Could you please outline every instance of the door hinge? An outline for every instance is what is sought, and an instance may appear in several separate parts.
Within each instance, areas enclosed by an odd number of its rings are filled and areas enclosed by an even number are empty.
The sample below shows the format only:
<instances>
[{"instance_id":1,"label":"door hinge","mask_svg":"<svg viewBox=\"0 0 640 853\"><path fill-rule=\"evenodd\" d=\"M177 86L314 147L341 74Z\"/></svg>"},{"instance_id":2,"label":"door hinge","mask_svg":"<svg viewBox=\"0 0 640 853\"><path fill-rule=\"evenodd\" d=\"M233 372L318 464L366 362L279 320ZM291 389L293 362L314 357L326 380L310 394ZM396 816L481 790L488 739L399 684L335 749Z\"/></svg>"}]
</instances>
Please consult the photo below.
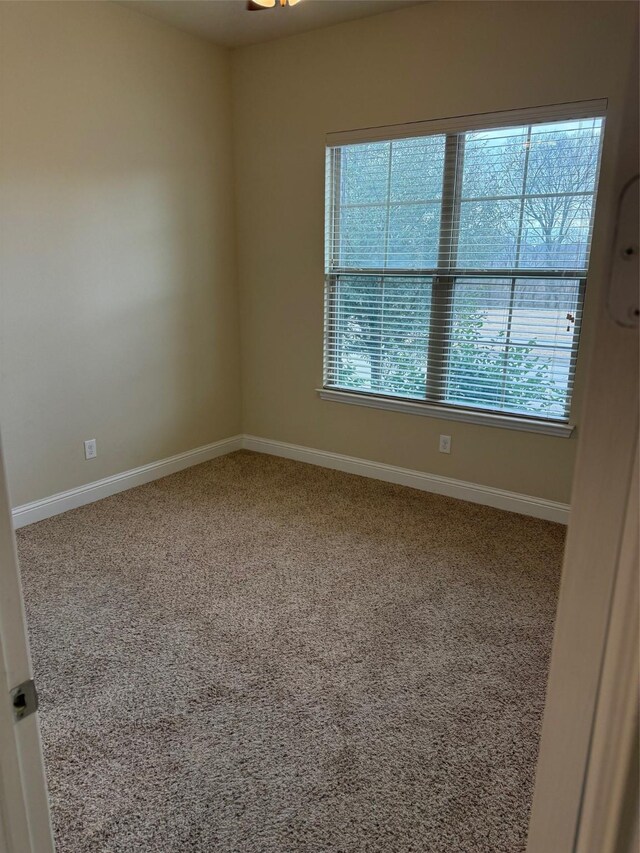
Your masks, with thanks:
<instances>
[{"instance_id":1,"label":"door hinge","mask_svg":"<svg viewBox=\"0 0 640 853\"><path fill-rule=\"evenodd\" d=\"M619 201L609 284L608 305L611 317L619 325L630 328L638 328L640 320L640 306L638 300L638 278L640 251L638 240L638 208L639 176L635 175L624 186Z\"/></svg>"},{"instance_id":2,"label":"door hinge","mask_svg":"<svg viewBox=\"0 0 640 853\"><path fill-rule=\"evenodd\" d=\"M34 680L30 679L14 687L10 692L14 716L15 721L19 721L37 711L38 707L38 696Z\"/></svg>"}]
</instances>

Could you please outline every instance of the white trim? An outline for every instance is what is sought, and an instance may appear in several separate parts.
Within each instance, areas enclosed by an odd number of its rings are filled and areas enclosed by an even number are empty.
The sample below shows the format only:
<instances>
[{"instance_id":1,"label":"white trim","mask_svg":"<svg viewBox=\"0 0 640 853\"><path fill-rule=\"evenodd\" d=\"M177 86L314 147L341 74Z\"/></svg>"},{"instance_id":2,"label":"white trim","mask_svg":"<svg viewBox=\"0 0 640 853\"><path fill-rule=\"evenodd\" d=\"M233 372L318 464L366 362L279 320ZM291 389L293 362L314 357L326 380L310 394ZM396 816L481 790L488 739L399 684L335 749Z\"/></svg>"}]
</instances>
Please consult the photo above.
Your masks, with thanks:
<instances>
[{"instance_id":1,"label":"white trim","mask_svg":"<svg viewBox=\"0 0 640 853\"><path fill-rule=\"evenodd\" d=\"M487 129L493 127L503 127L514 126L525 123L537 123L546 121L604 117L607 109L607 98L594 100L550 105L488 113L484 113L405 123L396 125L373 127L332 132L326 133L326 144L330 147L373 141L381 141L440 133Z\"/></svg>"},{"instance_id":2,"label":"white trim","mask_svg":"<svg viewBox=\"0 0 640 853\"><path fill-rule=\"evenodd\" d=\"M637 554L630 553L625 527L635 508L629 495L639 489L633 461L637 445L640 380L638 358L638 331L620 325L609 312L616 230L628 227L622 218L633 211L615 206L627 182L638 170L638 61L636 53L621 86L616 129L617 139L608 153L612 172L598 200L600 291L592 307L594 317L593 342L586 379L586 395L575 465L571 519L566 542L527 842L527 853L604 853L630 851L621 832L613 846L600 834L620 807L619 831L637 810L637 793L620 801L617 786L626 735L619 727L625 726L625 695L617 689L637 682L638 677L618 655L624 653L624 636L638 646L630 618L633 609L617 607L633 591L626 585L629 569L637 571ZM637 755L629 782L637 773ZM605 709L616 709L611 717Z\"/></svg>"},{"instance_id":3,"label":"white trim","mask_svg":"<svg viewBox=\"0 0 640 853\"><path fill-rule=\"evenodd\" d=\"M242 448L242 436L237 435L145 465L66 491L16 507L12 511L15 529L90 503L137 486L141 485L238 450Z\"/></svg>"},{"instance_id":4,"label":"white trim","mask_svg":"<svg viewBox=\"0 0 640 853\"><path fill-rule=\"evenodd\" d=\"M239 435L124 472L14 508L12 513L15 529L96 501L241 449L246 449L384 481L564 524L568 523L569 505L545 499L363 459L249 435Z\"/></svg>"},{"instance_id":5,"label":"white trim","mask_svg":"<svg viewBox=\"0 0 640 853\"><path fill-rule=\"evenodd\" d=\"M317 389L320 398L324 400L430 417L508 429L539 433L558 437L569 438L575 429L574 425L500 414L439 406L424 402L418 402L334 389Z\"/></svg>"},{"instance_id":6,"label":"white trim","mask_svg":"<svg viewBox=\"0 0 640 853\"><path fill-rule=\"evenodd\" d=\"M315 465L401 485L547 520L567 524L569 516L569 505L562 503L450 478L340 454L253 436L245 434L242 444L243 448L261 453L278 456Z\"/></svg>"},{"instance_id":7,"label":"white trim","mask_svg":"<svg viewBox=\"0 0 640 853\"><path fill-rule=\"evenodd\" d=\"M639 586L638 574L640 525L638 447L636 451L609 617L606 641L599 680L597 701L589 753L576 848L577 853L622 853L622 839L630 840L629 827L637 816L637 794L634 790L633 780L637 773L637 748L634 744L638 734L638 696L640 663L638 645L639 616L638 612ZM629 853L640 849L637 845L627 847Z\"/></svg>"},{"instance_id":8,"label":"white trim","mask_svg":"<svg viewBox=\"0 0 640 853\"><path fill-rule=\"evenodd\" d=\"M2 447L0 447L0 590L0 727L0 850L7 853L54 853L46 780L39 730L39 714L35 713L17 722L14 718L8 692L18 685L33 678L22 588L12 526L11 510L6 482Z\"/></svg>"}]
</instances>

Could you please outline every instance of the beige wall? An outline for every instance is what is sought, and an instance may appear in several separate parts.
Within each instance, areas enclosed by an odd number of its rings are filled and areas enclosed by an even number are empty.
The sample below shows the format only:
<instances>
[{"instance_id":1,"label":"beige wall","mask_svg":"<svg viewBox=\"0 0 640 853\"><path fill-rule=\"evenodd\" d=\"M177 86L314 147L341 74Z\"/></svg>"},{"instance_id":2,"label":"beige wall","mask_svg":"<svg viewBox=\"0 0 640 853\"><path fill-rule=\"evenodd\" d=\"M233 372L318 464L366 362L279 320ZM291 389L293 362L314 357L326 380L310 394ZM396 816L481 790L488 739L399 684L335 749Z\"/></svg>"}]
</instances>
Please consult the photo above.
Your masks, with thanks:
<instances>
[{"instance_id":1,"label":"beige wall","mask_svg":"<svg viewBox=\"0 0 640 853\"><path fill-rule=\"evenodd\" d=\"M240 432L239 366L232 186L229 53L112 3L2 2L0 6L0 412L13 504L23 503ZM97 438L99 455L95 461L84 462L82 441Z\"/></svg>"},{"instance_id":2,"label":"beige wall","mask_svg":"<svg viewBox=\"0 0 640 853\"><path fill-rule=\"evenodd\" d=\"M23 503L241 432L330 450L567 502L576 441L342 405L317 399L322 377L324 135L328 131L600 97L610 98L599 208L574 411L577 422L592 320L589 309L605 268L605 237L612 207L610 180L624 79L636 17L635 4L610 2L431 3L233 52L233 91L229 53L113 3L0 2L0 414L14 505ZM97 438L99 458L85 463L82 441ZM454 437L451 456L436 452L441 431Z\"/></svg>"},{"instance_id":3,"label":"beige wall","mask_svg":"<svg viewBox=\"0 0 640 853\"><path fill-rule=\"evenodd\" d=\"M611 2L455 2L433 3L239 50L234 53L234 139L237 161L238 254L242 325L243 428L252 434L361 457L561 501L569 501L576 441L375 410L318 400L315 390L322 382L324 136L325 132L594 98L609 97L609 118L604 150L600 198L572 420L578 423L592 319L588 313L605 268L606 230L611 217L611 173L624 85L636 20L635 4ZM453 445L450 457L437 452L439 433L452 434Z\"/></svg>"}]
</instances>

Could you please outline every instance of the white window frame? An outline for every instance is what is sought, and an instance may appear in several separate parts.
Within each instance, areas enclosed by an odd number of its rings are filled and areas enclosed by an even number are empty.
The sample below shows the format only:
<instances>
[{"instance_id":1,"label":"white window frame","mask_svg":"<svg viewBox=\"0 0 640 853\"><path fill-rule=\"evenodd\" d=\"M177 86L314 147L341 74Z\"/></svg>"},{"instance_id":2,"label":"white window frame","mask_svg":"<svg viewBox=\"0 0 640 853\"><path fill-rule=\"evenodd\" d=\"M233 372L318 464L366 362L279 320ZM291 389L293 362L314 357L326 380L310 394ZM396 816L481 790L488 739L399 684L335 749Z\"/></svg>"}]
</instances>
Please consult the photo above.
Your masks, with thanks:
<instances>
[{"instance_id":1,"label":"white window frame","mask_svg":"<svg viewBox=\"0 0 640 853\"><path fill-rule=\"evenodd\" d=\"M454 226L456 214L453 208L457 200L456 188L445 186L456 172L455 165L461 154L458 134L468 131L576 119L603 118L603 134L607 103L605 99L518 110L339 132L327 134L326 143L328 150L351 144L442 134L447 135L444 171L443 220L448 217ZM325 368L323 387L317 390L321 399L330 401L438 418L546 434L561 437L570 437L575 427L570 421L571 392L568 397L565 420L539 419L525 414L521 415L451 404L437 399L443 376L434 374L433 369L427 373L427 386L430 391L430 400L418 401L373 392L337 388L329 381L327 365L330 358L333 334L329 324L325 322L324 354ZM518 269L516 278L512 267L507 270L462 270L451 263L450 246L444 244L442 235L451 233L449 229L441 230L437 267L428 270L378 269L355 270L330 263L325 273L326 308L330 311L332 294L339 276L347 274L430 277L433 282L432 311L438 300L449 299L454 283L457 278L510 278L513 284L517 278L570 278L579 281L579 310L573 331L572 359L575 365L579 343L581 310L586 286L586 276L583 270ZM429 342L428 364L442 364L435 351L440 336L434 335ZM336 189L332 186L325 216L332 221L336 209L333 198ZM333 181L338 170L331 164Z\"/></svg>"}]
</instances>

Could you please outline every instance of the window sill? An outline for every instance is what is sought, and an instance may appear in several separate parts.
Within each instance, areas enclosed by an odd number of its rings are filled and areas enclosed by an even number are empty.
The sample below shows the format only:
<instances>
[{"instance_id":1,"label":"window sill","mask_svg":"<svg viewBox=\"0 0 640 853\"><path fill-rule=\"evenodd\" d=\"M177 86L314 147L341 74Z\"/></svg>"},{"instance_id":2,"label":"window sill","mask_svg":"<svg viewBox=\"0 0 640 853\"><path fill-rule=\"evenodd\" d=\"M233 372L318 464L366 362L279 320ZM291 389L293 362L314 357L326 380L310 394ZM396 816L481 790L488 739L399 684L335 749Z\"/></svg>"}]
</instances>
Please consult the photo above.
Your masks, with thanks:
<instances>
[{"instance_id":1,"label":"window sill","mask_svg":"<svg viewBox=\"0 0 640 853\"><path fill-rule=\"evenodd\" d=\"M548 435L565 438L569 438L575 429L573 425L500 414L434 405L430 403L391 398L367 394L325 388L317 389L320 399L385 410L449 420Z\"/></svg>"}]
</instances>

